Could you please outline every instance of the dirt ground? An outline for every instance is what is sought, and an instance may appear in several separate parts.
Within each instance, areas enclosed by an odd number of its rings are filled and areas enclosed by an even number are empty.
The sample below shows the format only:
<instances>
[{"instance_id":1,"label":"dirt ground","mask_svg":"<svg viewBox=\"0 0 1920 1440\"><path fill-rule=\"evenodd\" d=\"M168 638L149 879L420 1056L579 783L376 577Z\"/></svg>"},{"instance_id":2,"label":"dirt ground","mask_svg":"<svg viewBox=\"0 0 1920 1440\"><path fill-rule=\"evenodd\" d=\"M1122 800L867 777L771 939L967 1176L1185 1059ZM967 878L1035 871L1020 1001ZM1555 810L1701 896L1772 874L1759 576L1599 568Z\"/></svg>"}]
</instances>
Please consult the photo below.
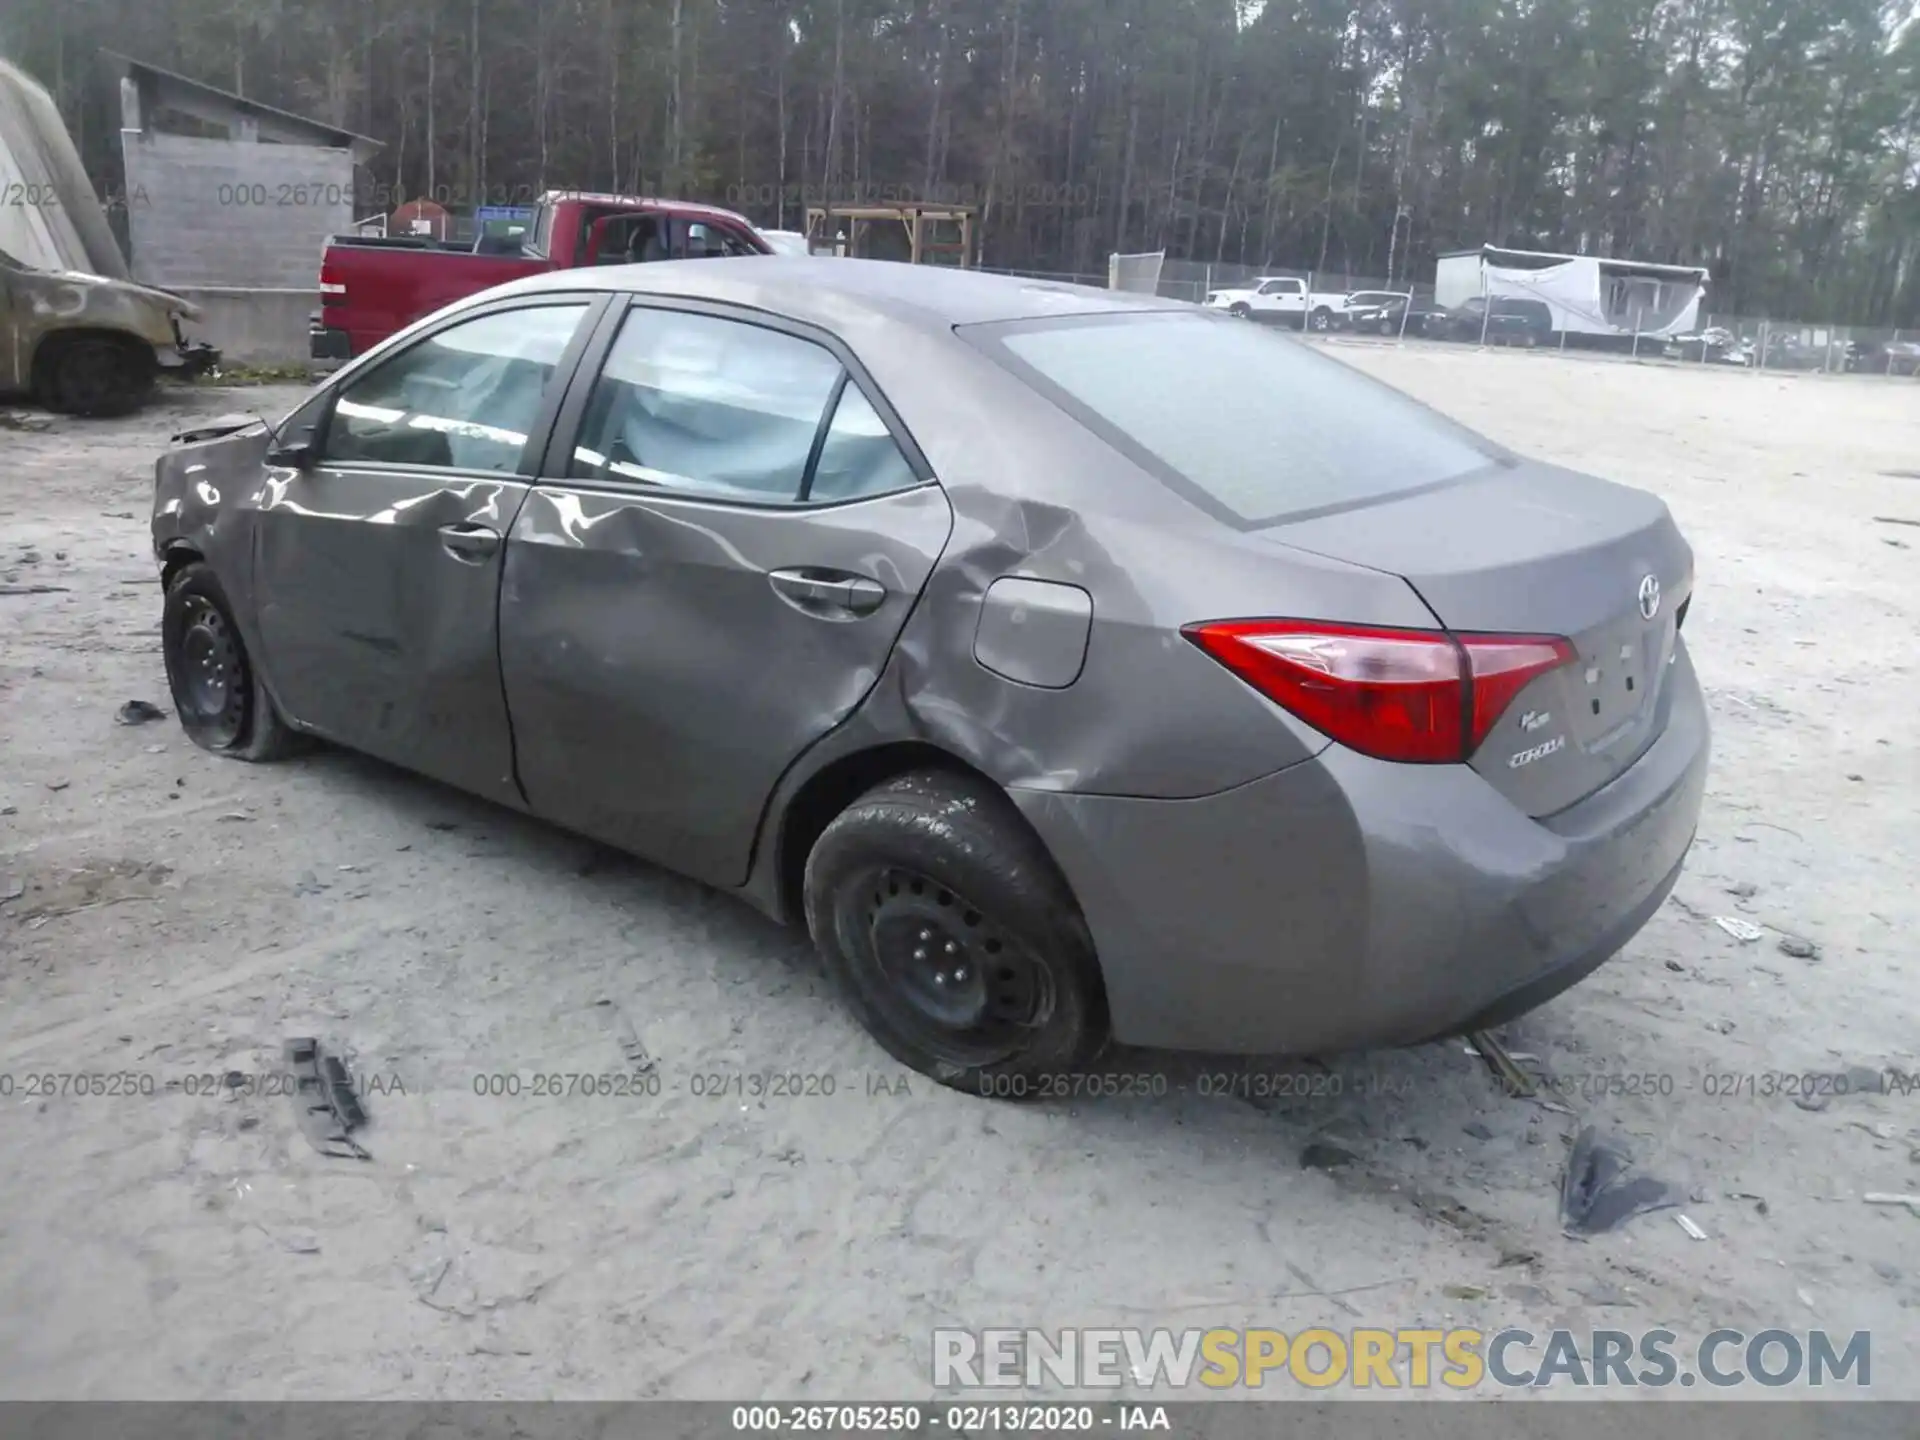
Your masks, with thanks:
<instances>
[{"instance_id":1,"label":"dirt ground","mask_svg":"<svg viewBox=\"0 0 1920 1440\"><path fill-rule=\"evenodd\" d=\"M185 415L290 405L291 389L180 392L133 420L0 430L0 1008L0 1390L6 1398L901 1398L928 1395L934 1326L1500 1326L1871 1330L1875 1395L1920 1395L1920 1214L1862 1196L1920 1190L1920 1089L1795 1104L1772 1075L1920 1069L1920 677L1920 530L1874 517L1920 518L1920 397L1909 384L1346 343L1336 353L1524 451L1647 487L1667 499L1697 551L1698 587L1686 629L1716 722L1716 759L1697 845L1673 899L1617 960L1504 1035L1556 1084L1561 1109L1506 1095L1460 1043L1330 1060L1337 1098L1222 1099L1211 1076L1273 1065L1123 1054L1114 1068L1167 1076L1165 1096L1019 1107L956 1095L905 1074L835 1007L804 944L725 897L377 764L336 752L255 768L199 753L172 722L116 724L123 701L167 704L146 525L152 457ZM1556 1210L1569 1139L1586 1119L1624 1139L1645 1171L1683 1187L1699 1241L1662 1210L1585 1241L1562 1235ZM276 1073L282 1040L304 1033L351 1050L372 1114L366 1163L321 1158L301 1139L286 1098L223 1079ZM659 1094L535 1096L536 1075L627 1072L637 1036ZM795 1099L754 1095L765 1072L807 1077ZM1727 915L1765 928L1745 944L1713 923Z\"/></svg>"}]
</instances>

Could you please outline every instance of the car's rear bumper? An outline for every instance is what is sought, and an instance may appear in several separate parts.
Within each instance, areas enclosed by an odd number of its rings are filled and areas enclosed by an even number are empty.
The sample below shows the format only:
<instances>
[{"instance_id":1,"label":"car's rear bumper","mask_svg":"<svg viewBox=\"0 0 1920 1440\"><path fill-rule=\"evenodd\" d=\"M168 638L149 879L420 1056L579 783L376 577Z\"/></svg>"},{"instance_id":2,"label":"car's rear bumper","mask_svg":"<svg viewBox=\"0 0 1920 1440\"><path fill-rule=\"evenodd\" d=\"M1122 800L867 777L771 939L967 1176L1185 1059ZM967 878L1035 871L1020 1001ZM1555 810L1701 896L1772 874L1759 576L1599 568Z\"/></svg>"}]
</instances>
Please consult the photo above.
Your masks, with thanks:
<instances>
[{"instance_id":1,"label":"car's rear bumper","mask_svg":"<svg viewBox=\"0 0 1920 1440\"><path fill-rule=\"evenodd\" d=\"M1660 739L1625 773L1570 809L1544 821L1527 818L1468 766L1393 766L1332 745L1317 758L1216 796L1174 801L1016 790L1013 796L1052 850L1085 910L1100 956L1116 1038L1142 1045L1227 1052L1296 1054L1415 1042L1521 1014L1582 978L1631 939L1670 891L1695 832L1710 746L1704 701L1683 647L1673 668L1670 719Z\"/></svg>"},{"instance_id":2,"label":"car's rear bumper","mask_svg":"<svg viewBox=\"0 0 1920 1440\"><path fill-rule=\"evenodd\" d=\"M318 314L310 317L309 328L310 358L317 361L344 361L353 358L353 347L350 333L346 330L325 325Z\"/></svg>"}]
</instances>

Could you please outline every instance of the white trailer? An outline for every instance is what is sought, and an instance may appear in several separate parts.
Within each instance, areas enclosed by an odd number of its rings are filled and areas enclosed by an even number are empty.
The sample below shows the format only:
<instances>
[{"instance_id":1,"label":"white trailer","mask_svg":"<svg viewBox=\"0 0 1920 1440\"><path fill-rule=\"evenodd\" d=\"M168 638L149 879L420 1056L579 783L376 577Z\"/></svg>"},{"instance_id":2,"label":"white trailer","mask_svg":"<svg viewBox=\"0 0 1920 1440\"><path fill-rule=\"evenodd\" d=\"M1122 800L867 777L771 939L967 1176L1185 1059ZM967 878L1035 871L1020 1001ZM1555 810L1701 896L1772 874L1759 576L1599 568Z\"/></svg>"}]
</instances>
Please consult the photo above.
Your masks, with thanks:
<instances>
[{"instance_id":1,"label":"white trailer","mask_svg":"<svg viewBox=\"0 0 1920 1440\"><path fill-rule=\"evenodd\" d=\"M1574 336L1663 338L1693 332L1710 272L1701 267L1656 264L1609 258L1506 249L1490 245L1441 255L1436 266L1436 303L1453 310L1476 295L1542 301L1552 313L1553 329Z\"/></svg>"}]
</instances>

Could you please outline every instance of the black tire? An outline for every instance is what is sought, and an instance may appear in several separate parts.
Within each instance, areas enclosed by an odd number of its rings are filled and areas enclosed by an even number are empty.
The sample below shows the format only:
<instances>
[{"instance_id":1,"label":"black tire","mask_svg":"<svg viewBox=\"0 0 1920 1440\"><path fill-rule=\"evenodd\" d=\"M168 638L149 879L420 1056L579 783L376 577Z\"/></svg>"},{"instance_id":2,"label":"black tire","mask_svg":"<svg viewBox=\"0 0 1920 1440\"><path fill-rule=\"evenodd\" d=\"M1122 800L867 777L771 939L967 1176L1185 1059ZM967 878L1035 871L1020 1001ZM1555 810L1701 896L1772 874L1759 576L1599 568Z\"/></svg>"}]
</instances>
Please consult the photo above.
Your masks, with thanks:
<instances>
[{"instance_id":1,"label":"black tire","mask_svg":"<svg viewBox=\"0 0 1920 1440\"><path fill-rule=\"evenodd\" d=\"M1333 327L1333 313L1325 307L1313 309L1309 318L1309 323L1312 330L1319 333L1328 333Z\"/></svg>"},{"instance_id":2,"label":"black tire","mask_svg":"<svg viewBox=\"0 0 1920 1440\"><path fill-rule=\"evenodd\" d=\"M1229 307L1229 312L1233 317L1244 319L1250 318L1252 313L1251 308L1245 301L1236 302Z\"/></svg>"},{"instance_id":3,"label":"black tire","mask_svg":"<svg viewBox=\"0 0 1920 1440\"><path fill-rule=\"evenodd\" d=\"M159 366L151 349L136 340L84 334L70 339L55 338L39 363L42 396L46 404L59 412L90 418L104 418L126 414L138 408L153 392Z\"/></svg>"},{"instance_id":4,"label":"black tire","mask_svg":"<svg viewBox=\"0 0 1920 1440\"><path fill-rule=\"evenodd\" d=\"M163 615L163 655L175 711L187 735L203 749L232 758L256 762L276 760L298 750L301 738L284 723L252 664L224 593L210 565L197 561L184 567L173 578L166 593Z\"/></svg>"},{"instance_id":5,"label":"black tire","mask_svg":"<svg viewBox=\"0 0 1920 1440\"><path fill-rule=\"evenodd\" d=\"M863 1027L897 1060L951 1088L1005 1098L1036 1098L1048 1078L1080 1071L1096 1058L1107 1037L1107 1010L1089 931L1051 859L1003 793L973 777L932 770L900 776L864 794L827 826L807 859L804 881L806 922L828 972Z\"/></svg>"}]
</instances>

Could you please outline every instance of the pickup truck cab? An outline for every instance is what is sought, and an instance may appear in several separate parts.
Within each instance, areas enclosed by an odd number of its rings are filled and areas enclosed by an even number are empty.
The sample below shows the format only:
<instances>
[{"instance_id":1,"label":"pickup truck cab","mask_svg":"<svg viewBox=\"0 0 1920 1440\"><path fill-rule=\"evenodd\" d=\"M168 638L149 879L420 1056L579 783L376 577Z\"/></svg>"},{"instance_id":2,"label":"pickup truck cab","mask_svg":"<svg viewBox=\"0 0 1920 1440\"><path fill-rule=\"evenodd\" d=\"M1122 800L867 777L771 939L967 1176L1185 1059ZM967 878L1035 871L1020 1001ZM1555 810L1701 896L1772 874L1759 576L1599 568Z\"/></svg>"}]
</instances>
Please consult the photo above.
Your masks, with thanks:
<instances>
[{"instance_id":1,"label":"pickup truck cab","mask_svg":"<svg viewBox=\"0 0 1920 1440\"><path fill-rule=\"evenodd\" d=\"M347 360L362 354L416 320L452 302L515 279L552 270L669 259L773 253L770 245L741 214L695 203L576 192L550 192L540 198L529 230L519 237L484 235L470 247L450 245L427 237L333 236L323 252L319 281L322 309L310 319L310 353L315 360Z\"/></svg>"},{"instance_id":2,"label":"pickup truck cab","mask_svg":"<svg viewBox=\"0 0 1920 1440\"><path fill-rule=\"evenodd\" d=\"M1271 323L1282 323L1323 332L1335 328L1346 309L1347 295L1339 293L1309 292L1306 280L1296 277L1256 277L1248 286L1218 289L1207 293L1206 307L1226 310L1235 315Z\"/></svg>"}]
</instances>

